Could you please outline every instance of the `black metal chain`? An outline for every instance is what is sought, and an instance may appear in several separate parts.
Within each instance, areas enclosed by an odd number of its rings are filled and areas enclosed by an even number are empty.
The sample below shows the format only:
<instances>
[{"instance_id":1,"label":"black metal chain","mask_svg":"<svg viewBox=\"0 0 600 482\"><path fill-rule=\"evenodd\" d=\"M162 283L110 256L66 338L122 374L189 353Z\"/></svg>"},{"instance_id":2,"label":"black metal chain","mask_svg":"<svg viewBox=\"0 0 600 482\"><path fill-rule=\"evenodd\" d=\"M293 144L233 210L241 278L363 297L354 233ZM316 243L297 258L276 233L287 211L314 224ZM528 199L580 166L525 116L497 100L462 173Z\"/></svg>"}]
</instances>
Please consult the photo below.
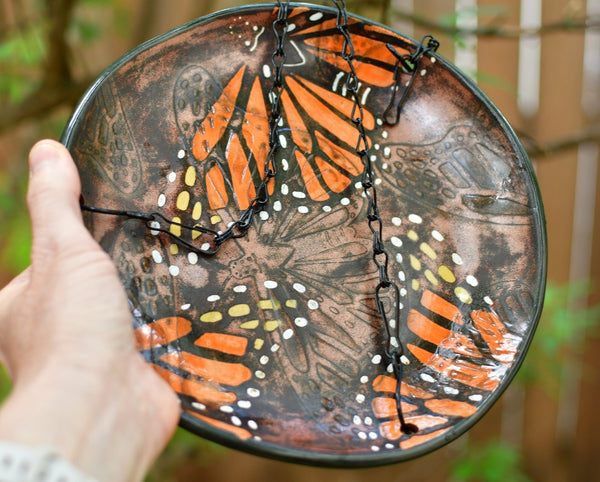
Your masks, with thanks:
<instances>
[{"instance_id":1,"label":"black metal chain","mask_svg":"<svg viewBox=\"0 0 600 482\"><path fill-rule=\"evenodd\" d=\"M401 54L390 44L386 44L387 48L395 56L397 60L394 71L394 85L392 88L392 96L389 104L383 114L383 120L389 125L396 125L399 121L402 108L411 90L418 71L419 71L418 65L421 58L429 53L437 51L439 43L432 35L428 34L423 36L413 53ZM398 91L401 87L401 73L409 73L410 77L404 89L401 97L396 108L395 117L389 118L393 110L396 97Z\"/></svg>"},{"instance_id":2,"label":"black metal chain","mask_svg":"<svg viewBox=\"0 0 600 482\"><path fill-rule=\"evenodd\" d=\"M379 281L375 290L376 305L386 332L386 342L385 353L390 361L397 381L395 397L397 411L402 432L409 434L415 433L419 430L416 425L408 423L404 420L401 402L401 396L402 366L409 361L404 355L404 350L400 335L400 293L397 284L390 279L388 275L389 255L385 248L383 240L383 224L379 210L374 179L374 173L369 152L370 148L364 125L364 111L358 92L359 82L354 63L354 47L349 29L345 0L332 0L337 9L337 29L344 38L341 56L347 62L348 72L345 85L354 102L351 117L358 132L356 152L361 158L363 169L361 182L365 198L367 199L367 219L370 230L373 235L372 259L378 269ZM391 299L394 318L388 318L382 298L385 291Z\"/></svg>"},{"instance_id":3,"label":"black metal chain","mask_svg":"<svg viewBox=\"0 0 600 482\"><path fill-rule=\"evenodd\" d=\"M103 214L123 216L145 221L147 227L153 231L165 233L173 238L175 242L184 246L195 253L203 255L213 255L217 253L225 242L230 239L244 237L251 225L254 215L262 211L269 202L268 184L275 177L277 172L275 158L276 154L281 146L279 130L279 124L281 117L281 95L285 87L283 72L286 56L284 49L288 23L287 23L290 0L283 1L277 0L278 15L272 26L276 40L271 59L274 73L273 80L268 96L271 106L271 113L269 119L269 151L265 162L263 178L256 190L256 194L238 220L231 223L225 231L220 232L197 225L189 225L168 220L165 216L157 212L145 213L123 210L115 210L95 207L82 204L81 209L85 211ZM207 243L202 243L200 248L190 243L181 237L173 234L169 228L162 227L165 222L168 226L175 225L190 231L207 235L208 248L202 249Z\"/></svg>"}]
</instances>

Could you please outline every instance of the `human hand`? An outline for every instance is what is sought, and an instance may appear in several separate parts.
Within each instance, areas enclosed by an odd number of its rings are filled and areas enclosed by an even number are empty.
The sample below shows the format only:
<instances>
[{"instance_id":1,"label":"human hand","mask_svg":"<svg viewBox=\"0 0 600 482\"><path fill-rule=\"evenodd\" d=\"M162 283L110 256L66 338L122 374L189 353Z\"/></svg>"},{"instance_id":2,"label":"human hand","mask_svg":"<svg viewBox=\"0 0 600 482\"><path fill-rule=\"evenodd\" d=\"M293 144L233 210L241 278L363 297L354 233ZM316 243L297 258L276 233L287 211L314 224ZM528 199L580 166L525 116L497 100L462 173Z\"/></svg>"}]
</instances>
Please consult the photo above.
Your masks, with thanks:
<instances>
[{"instance_id":1,"label":"human hand","mask_svg":"<svg viewBox=\"0 0 600 482\"><path fill-rule=\"evenodd\" d=\"M45 140L35 145L30 153L30 178L27 198L33 230L31 266L0 291L0 357L13 380L13 390L0 410L0 439L30 445L50 448L91 476L107 481L140 480L168 441L178 421L180 410L176 396L168 386L143 360L135 350L127 299L110 258L97 244L83 225L79 207L80 183L76 168L66 148L57 142Z\"/></svg>"}]
</instances>

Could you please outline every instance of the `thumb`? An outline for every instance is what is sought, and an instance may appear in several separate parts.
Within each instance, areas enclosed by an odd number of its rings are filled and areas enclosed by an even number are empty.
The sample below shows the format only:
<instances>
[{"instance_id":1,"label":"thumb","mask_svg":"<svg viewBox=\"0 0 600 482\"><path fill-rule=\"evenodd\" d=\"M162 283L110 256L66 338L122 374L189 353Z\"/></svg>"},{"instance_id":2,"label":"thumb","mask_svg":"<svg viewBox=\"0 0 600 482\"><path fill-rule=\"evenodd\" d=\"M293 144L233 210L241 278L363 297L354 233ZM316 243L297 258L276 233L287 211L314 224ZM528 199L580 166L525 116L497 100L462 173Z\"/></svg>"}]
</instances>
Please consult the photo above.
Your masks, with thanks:
<instances>
[{"instance_id":1,"label":"thumb","mask_svg":"<svg viewBox=\"0 0 600 482\"><path fill-rule=\"evenodd\" d=\"M89 236L83 226L79 204L81 185L76 167L67 149L58 142L50 140L43 140L35 144L29 155L30 176L27 197L32 227L33 236L32 253L56 252L84 236Z\"/></svg>"}]
</instances>

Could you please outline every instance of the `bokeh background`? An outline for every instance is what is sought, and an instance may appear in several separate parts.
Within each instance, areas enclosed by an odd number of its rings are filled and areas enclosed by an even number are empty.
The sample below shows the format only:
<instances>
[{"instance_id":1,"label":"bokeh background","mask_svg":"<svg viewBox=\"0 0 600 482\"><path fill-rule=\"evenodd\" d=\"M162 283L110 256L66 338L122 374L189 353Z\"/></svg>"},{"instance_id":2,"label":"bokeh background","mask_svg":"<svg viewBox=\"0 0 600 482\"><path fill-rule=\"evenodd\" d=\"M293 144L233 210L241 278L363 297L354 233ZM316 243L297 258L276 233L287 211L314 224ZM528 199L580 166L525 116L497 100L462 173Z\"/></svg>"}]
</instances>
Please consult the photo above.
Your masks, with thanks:
<instances>
[{"instance_id":1,"label":"bokeh background","mask_svg":"<svg viewBox=\"0 0 600 482\"><path fill-rule=\"evenodd\" d=\"M386 24L416 39L430 32L442 43L439 52L469 74L505 115L522 140L535 166L546 210L549 243L548 288L542 320L522 370L502 398L470 432L444 448L416 460L392 466L357 470L318 469L263 459L220 447L180 429L147 478L151 481L257 481L274 480L324 482L349 481L600 481L600 403L600 343L598 327L600 316L600 173L598 166L600 143L600 0L348 0L349 11ZM41 137L59 138L74 105L93 80L114 60L144 41L195 18L243 3L238 0L0 0L0 287L29 264L30 234L24 200L27 178L26 152ZM10 391L10 382L0 368L0 399Z\"/></svg>"}]
</instances>

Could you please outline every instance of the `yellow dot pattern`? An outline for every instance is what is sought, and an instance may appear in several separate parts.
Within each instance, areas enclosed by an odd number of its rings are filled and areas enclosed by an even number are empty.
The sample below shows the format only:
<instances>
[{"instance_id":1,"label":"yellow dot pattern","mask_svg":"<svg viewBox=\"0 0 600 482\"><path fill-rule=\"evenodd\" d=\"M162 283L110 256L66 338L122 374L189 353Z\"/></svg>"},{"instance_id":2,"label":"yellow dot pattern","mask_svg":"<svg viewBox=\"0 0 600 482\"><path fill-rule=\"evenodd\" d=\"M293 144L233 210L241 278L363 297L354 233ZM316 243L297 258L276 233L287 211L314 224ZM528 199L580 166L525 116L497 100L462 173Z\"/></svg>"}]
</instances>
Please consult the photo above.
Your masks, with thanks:
<instances>
[{"instance_id":1,"label":"yellow dot pattern","mask_svg":"<svg viewBox=\"0 0 600 482\"><path fill-rule=\"evenodd\" d=\"M181 191L178 196L176 202L176 206L179 210L184 211L188 209L190 200L190 195L188 191Z\"/></svg>"},{"instance_id":2,"label":"yellow dot pattern","mask_svg":"<svg viewBox=\"0 0 600 482\"><path fill-rule=\"evenodd\" d=\"M181 226L175 223L181 223L181 218L176 216L172 218L172 223L170 226L170 232L175 236L181 236Z\"/></svg>"},{"instance_id":3,"label":"yellow dot pattern","mask_svg":"<svg viewBox=\"0 0 600 482\"><path fill-rule=\"evenodd\" d=\"M196 179L196 171L194 167L193 166L189 166L186 171L184 179L184 181L186 185L191 187L195 185Z\"/></svg>"},{"instance_id":4,"label":"yellow dot pattern","mask_svg":"<svg viewBox=\"0 0 600 482\"><path fill-rule=\"evenodd\" d=\"M438 273L441 278L445 281L449 283L453 283L457 280L454 274L447 266L443 265L441 265L438 269Z\"/></svg>"},{"instance_id":5,"label":"yellow dot pattern","mask_svg":"<svg viewBox=\"0 0 600 482\"><path fill-rule=\"evenodd\" d=\"M197 201L194 205L192 211L192 218L195 220L199 220L201 216L202 212L202 206L201 202Z\"/></svg>"},{"instance_id":6,"label":"yellow dot pattern","mask_svg":"<svg viewBox=\"0 0 600 482\"><path fill-rule=\"evenodd\" d=\"M207 312L200 316L200 321L207 323L214 323L222 320L223 316L221 312L215 311L209 311L211 312Z\"/></svg>"},{"instance_id":7,"label":"yellow dot pattern","mask_svg":"<svg viewBox=\"0 0 600 482\"><path fill-rule=\"evenodd\" d=\"M247 304L238 304L230 307L228 311L228 314L233 317L239 317L247 315L250 313L250 306Z\"/></svg>"}]
</instances>

